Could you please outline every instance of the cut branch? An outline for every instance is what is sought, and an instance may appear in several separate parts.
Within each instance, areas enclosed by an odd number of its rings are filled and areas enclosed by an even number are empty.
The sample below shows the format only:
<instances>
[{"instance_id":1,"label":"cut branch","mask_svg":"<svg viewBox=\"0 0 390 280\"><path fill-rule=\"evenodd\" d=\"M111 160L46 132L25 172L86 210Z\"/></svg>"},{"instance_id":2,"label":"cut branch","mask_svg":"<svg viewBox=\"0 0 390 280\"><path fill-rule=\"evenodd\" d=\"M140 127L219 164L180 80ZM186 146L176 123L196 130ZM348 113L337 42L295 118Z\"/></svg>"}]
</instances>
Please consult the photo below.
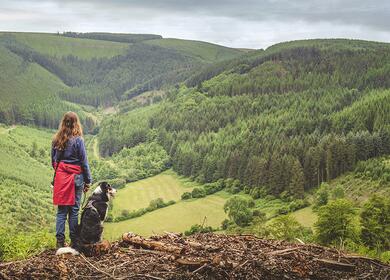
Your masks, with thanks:
<instances>
[{"instance_id":1,"label":"cut branch","mask_svg":"<svg viewBox=\"0 0 390 280\"><path fill-rule=\"evenodd\" d=\"M138 246L145 249L154 250L172 253L179 255L185 252L185 248L161 242L148 239L145 239L139 236L132 233L126 233L122 235L122 239L126 242L130 243L132 245Z\"/></svg>"}]
</instances>

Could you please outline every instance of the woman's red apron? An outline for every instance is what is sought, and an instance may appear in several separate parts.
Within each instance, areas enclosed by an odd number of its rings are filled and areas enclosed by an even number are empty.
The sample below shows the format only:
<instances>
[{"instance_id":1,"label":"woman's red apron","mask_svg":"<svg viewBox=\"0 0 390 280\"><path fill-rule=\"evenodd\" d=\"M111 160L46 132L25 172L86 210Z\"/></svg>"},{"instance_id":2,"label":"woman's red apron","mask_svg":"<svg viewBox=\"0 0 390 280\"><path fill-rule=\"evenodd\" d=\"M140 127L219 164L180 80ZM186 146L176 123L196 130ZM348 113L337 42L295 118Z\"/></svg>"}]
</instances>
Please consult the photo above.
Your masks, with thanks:
<instances>
[{"instance_id":1,"label":"woman's red apron","mask_svg":"<svg viewBox=\"0 0 390 280\"><path fill-rule=\"evenodd\" d=\"M77 165L69 164L60 162L58 167L56 173L54 181L53 198L53 205L75 205L75 185L74 176L81 173L82 171L81 167Z\"/></svg>"}]
</instances>

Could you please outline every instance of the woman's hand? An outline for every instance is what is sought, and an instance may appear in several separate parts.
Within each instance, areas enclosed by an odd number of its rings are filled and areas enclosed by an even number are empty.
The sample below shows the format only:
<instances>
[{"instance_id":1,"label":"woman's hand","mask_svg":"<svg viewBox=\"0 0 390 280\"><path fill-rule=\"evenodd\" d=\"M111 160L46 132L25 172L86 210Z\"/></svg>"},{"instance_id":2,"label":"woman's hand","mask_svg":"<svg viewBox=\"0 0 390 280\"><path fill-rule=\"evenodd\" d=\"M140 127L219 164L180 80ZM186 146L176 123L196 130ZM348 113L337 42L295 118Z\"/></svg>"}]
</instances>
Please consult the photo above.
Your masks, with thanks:
<instances>
[{"instance_id":1,"label":"woman's hand","mask_svg":"<svg viewBox=\"0 0 390 280\"><path fill-rule=\"evenodd\" d=\"M88 183L89 184L85 183L84 185L83 192L86 193L87 193L90 187L90 184Z\"/></svg>"}]
</instances>

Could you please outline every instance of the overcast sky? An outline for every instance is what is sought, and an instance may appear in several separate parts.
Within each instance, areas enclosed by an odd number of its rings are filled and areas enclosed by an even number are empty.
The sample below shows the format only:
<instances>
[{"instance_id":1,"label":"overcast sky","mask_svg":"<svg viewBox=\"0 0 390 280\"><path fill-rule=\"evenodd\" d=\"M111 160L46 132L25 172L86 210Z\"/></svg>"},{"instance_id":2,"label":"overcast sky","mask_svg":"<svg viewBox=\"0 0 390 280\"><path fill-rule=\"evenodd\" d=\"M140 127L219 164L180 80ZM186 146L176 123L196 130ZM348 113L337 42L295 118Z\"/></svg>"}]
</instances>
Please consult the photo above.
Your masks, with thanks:
<instances>
[{"instance_id":1,"label":"overcast sky","mask_svg":"<svg viewBox=\"0 0 390 280\"><path fill-rule=\"evenodd\" d=\"M48 32L67 31L90 32L96 31L130 33L146 33L159 34L165 37L172 37L207 41L232 47L265 48L273 44L284 41L309 38L355 38L390 42L390 0L256 0L129 0L87 0L81 1L69 0L0 0L0 31L31 31Z\"/></svg>"}]
</instances>

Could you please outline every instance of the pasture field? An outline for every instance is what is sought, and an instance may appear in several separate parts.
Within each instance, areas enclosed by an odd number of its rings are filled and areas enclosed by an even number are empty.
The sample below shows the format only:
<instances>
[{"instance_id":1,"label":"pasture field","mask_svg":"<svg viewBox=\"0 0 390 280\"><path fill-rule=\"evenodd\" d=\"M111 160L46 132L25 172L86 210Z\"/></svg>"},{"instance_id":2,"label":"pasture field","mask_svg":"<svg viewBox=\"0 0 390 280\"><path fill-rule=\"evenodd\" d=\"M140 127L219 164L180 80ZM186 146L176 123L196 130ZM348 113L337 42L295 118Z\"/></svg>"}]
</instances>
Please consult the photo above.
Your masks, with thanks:
<instances>
[{"instance_id":1,"label":"pasture field","mask_svg":"<svg viewBox=\"0 0 390 280\"><path fill-rule=\"evenodd\" d=\"M114 201L114 206L112 212L114 216L119 216L123 210L127 210L131 211L146 207L149 205L150 201L157 198L161 198L166 202L170 200L179 201L183 192L192 190L197 185L195 183L177 176L173 171L169 170L158 175L126 185L123 189L118 190L117 196Z\"/></svg>"},{"instance_id":2,"label":"pasture field","mask_svg":"<svg viewBox=\"0 0 390 280\"><path fill-rule=\"evenodd\" d=\"M313 210L311 206L309 207L303 208L291 213L291 214L302 226L313 228L314 224L317 220L317 215Z\"/></svg>"},{"instance_id":3,"label":"pasture field","mask_svg":"<svg viewBox=\"0 0 390 280\"><path fill-rule=\"evenodd\" d=\"M76 56L83 59L102 58L109 58L118 55L123 54L130 44L115 42L98 40L74 38L66 37L55 34L45 33L10 33L21 43L29 46L40 53L53 56L62 57L70 55Z\"/></svg>"},{"instance_id":4,"label":"pasture field","mask_svg":"<svg viewBox=\"0 0 390 280\"><path fill-rule=\"evenodd\" d=\"M222 193L218 193L199 199L193 199L186 201L181 201L175 204L146 214L140 217L116 223L106 223L105 226L104 236L106 239L113 240L120 238L123 233L130 231L145 236L149 236L158 233L164 233L164 231L177 232L182 232L189 229L193 224L202 224L206 216L205 225L215 227L219 227L226 216L223 210L223 206L226 201L226 194Z\"/></svg>"}]
</instances>

